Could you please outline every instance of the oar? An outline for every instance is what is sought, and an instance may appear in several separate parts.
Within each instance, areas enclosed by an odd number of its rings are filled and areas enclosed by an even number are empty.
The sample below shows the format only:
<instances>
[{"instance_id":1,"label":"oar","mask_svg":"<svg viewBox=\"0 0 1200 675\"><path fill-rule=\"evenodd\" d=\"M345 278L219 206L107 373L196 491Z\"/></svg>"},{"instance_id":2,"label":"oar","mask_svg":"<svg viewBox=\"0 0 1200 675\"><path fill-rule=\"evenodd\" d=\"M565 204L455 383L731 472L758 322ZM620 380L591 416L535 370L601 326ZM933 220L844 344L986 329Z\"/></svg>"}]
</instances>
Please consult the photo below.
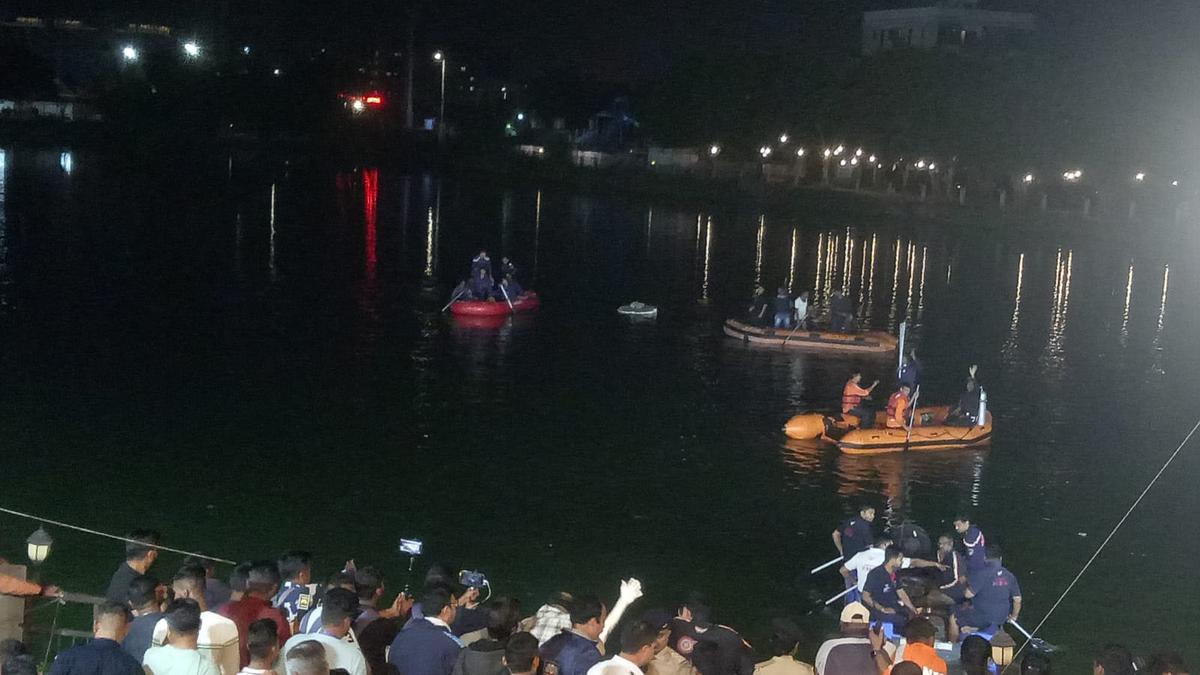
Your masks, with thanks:
<instances>
[{"instance_id":1,"label":"oar","mask_svg":"<svg viewBox=\"0 0 1200 675\"><path fill-rule=\"evenodd\" d=\"M1009 619L1008 622L1016 628L1027 639L1029 646L1036 650L1048 652L1058 651L1058 647L1049 643L1042 639L1034 637L1015 620Z\"/></svg>"},{"instance_id":2,"label":"oar","mask_svg":"<svg viewBox=\"0 0 1200 675\"><path fill-rule=\"evenodd\" d=\"M465 289L460 286L456 290L451 299L442 309L441 312L444 312L461 296Z\"/></svg>"},{"instance_id":3,"label":"oar","mask_svg":"<svg viewBox=\"0 0 1200 675\"><path fill-rule=\"evenodd\" d=\"M827 606L844 597L857 588L858 586L854 585L849 588L825 601L823 604Z\"/></svg>"},{"instance_id":4,"label":"oar","mask_svg":"<svg viewBox=\"0 0 1200 675\"><path fill-rule=\"evenodd\" d=\"M838 556L828 562L821 565L811 570L810 574L815 574L820 571L826 569L843 560L842 556Z\"/></svg>"},{"instance_id":5,"label":"oar","mask_svg":"<svg viewBox=\"0 0 1200 675\"><path fill-rule=\"evenodd\" d=\"M794 334L799 330L802 325L802 321L798 322L796 327L792 329L789 334L785 339L784 343L782 343L782 346L785 346Z\"/></svg>"},{"instance_id":6,"label":"oar","mask_svg":"<svg viewBox=\"0 0 1200 675\"><path fill-rule=\"evenodd\" d=\"M908 450L911 439L912 428L915 423L916 406L919 396L920 386L918 385L914 393L913 399L910 403L910 418L907 430L906 437L905 450Z\"/></svg>"},{"instance_id":7,"label":"oar","mask_svg":"<svg viewBox=\"0 0 1200 675\"><path fill-rule=\"evenodd\" d=\"M511 313L515 314L515 308L512 302L507 293L505 286L502 284L500 284L500 288L510 308Z\"/></svg>"}]
</instances>

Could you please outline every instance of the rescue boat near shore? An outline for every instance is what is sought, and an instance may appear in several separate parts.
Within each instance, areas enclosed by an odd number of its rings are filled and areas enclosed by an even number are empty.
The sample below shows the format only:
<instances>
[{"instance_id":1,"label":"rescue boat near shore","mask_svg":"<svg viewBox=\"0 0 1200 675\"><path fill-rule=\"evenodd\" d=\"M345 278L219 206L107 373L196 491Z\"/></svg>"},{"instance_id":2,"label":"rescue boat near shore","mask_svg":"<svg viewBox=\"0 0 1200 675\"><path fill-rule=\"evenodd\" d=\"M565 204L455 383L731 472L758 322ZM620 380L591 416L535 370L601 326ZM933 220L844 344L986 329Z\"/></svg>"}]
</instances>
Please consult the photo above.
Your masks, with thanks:
<instances>
[{"instance_id":1,"label":"rescue boat near shore","mask_svg":"<svg viewBox=\"0 0 1200 675\"><path fill-rule=\"evenodd\" d=\"M911 432L903 428L885 428L885 413L877 413L874 426L870 428L858 428L860 422L856 416L809 412L794 416L785 424L784 431L789 438L800 440L815 440L837 446L842 453L854 455L873 455L912 451L937 451L973 448L990 444L992 433L992 414L986 411L983 425L960 426L946 424L950 408L946 406L917 408Z\"/></svg>"},{"instance_id":2,"label":"rescue boat near shore","mask_svg":"<svg viewBox=\"0 0 1200 675\"><path fill-rule=\"evenodd\" d=\"M524 294L514 301L511 306L505 301L455 300L449 307L451 313L458 316L475 316L479 317L486 316L492 317L497 316L503 316L513 313L531 312L537 310L540 304L537 293L532 291Z\"/></svg>"},{"instance_id":3,"label":"rescue boat near shore","mask_svg":"<svg viewBox=\"0 0 1200 675\"><path fill-rule=\"evenodd\" d=\"M897 350L898 339L886 332L878 331L859 333L843 333L824 330L805 330L777 329L756 326L736 319L728 319L724 325L724 333L745 343L786 348L867 353L889 353Z\"/></svg>"}]
</instances>

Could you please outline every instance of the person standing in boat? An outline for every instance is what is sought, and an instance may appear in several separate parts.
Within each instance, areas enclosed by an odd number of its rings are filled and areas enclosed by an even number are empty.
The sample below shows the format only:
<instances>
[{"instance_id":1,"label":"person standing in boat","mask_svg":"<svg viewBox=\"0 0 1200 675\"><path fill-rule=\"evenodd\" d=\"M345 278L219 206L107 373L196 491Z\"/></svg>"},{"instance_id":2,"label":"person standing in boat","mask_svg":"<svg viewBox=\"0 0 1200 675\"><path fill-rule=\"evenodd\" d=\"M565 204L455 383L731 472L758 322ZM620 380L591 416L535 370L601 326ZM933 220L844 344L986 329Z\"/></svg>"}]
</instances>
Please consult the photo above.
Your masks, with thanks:
<instances>
[{"instance_id":1,"label":"person standing in boat","mask_svg":"<svg viewBox=\"0 0 1200 675\"><path fill-rule=\"evenodd\" d=\"M806 328L808 321L808 314L809 292L806 290L800 293L794 301L793 305L795 313L795 324L797 327Z\"/></svg>"},{"instance_id":2,"label":"person standing in boat","mask_svg":"<svg viewBox=\"0 0 1200 675\"><path fill-rule=\"evenodd\" d=\"M488 268L479 267L474 270L470 285L470 292L474 300L485 301L489 301L493 300L493 293L495 285L489 270L490 268L490 263Z\"/></svg>"},{"instance_id":3,"label":"person standing in boat","mask_svg":"<svg viewBox=\"0 0 1200 675\"><path fill-rule=\"evenodd\" d=\"M916 355L915 349L911 349L904 356L899 378L899 382L908 384L911 390L915 390L919 385L921 381L922 366Z\"/></svg>"},{"instance_id":4,"label":"person standing in boat","mask_svg":"<svg viewBox=\"0 0 1200 675\"><path fill-rule=\"evenodd\" d=\"M488 255L486 250L482 250L472 259L471 266L471 277L474 278L478 275L478 270L486 270L488 276L492 278L493 272L492 263Z\"/></svg>"},{"instance_id":5,"label":"person standing in boat","mask_svg":"<svg viewBox=\"0 0 1200 675\"><path fill-rule=\"evenodd\" d=\"M774 328L791 328L792 308L791 299L785 288L779 287L774 300Z\"/></svg>"},{"instance_id":6,"label":"person standing in boat","mask_svg":"<svg viewBox=\"0 0 1200 675\"><path fill-rule=\"evenodd\" d=\"M857 517L847 518L832 532L832 539L843 560L847 561L856 554L871 547L876 538L871 527L876 515L875 507L864 503L859 507Z\"/></svg>"},{"instance_id":7,"label":"person standing in boat","mask_svg":"<svg viewBox=\"0 0 1200 675\"><path fill-rule=\"evenodd\" d=\"M986 565L986 540L980 529L972 523L969 517L965 515L958 515L953 523L955 529L962 537L968 571L973 572L983 569Z\"/></svg>"},{"instance_id":8,"label":"person standing in boat","mask_svg":"<svg viewBox=\"0 0 1200 675\"><path fill-rule=\"evenodd\" d=\"M908 410L910 403L911 388L909 384L901 382L897 391L890 396L886 410L886 420L885 424L887 428L909 428Z\"/></svg>"},{"instance_id":9,"label":"person standing in boat","mask_svg":"<svg viewBox=\"0 0 1200 675\"><path fill-rule=\"evenodd\" d=\"M861 372L855 371L844 386L842 398L842 407L843 419L847 414L856 416L859 420L859 427L869 428L874 425L874 410L863 400L869 397L880 381L876 380L870 387L864 389L860 385L862 377Z\"/></svg>"}]
</instances>

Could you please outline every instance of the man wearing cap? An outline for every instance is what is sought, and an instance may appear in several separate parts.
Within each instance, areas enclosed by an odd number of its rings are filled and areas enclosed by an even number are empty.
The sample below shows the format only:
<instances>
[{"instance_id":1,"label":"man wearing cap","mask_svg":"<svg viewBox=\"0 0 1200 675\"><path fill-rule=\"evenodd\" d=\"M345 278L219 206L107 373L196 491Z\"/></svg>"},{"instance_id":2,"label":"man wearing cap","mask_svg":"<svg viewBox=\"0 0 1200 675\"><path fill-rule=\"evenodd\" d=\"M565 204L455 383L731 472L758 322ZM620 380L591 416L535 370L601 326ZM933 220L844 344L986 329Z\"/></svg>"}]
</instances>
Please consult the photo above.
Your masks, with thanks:
<instances>
[{"instance_id":1,"label":"man wearing cap","mask_svg":"<svg viewBox=\"0 0 1200 675\"><path fill-rule=\"evenodd\" d=\"M759 663L755 666L754 675L814 675L814 670L810 665L795 660L795 654L801 634L795 623L787 619L776 618L772 621L773 631L769 644L773 657L766 661Z\"/></svg>"},{"instance_id":2,"label":"man wearing cap","mask_svg":"<svg viewBox=\"0 0 1200 675\"><path fill-rule=\"evenodd\" d=\"M645 612L640 619L645 622L655 627L658 631L657 637L654 643L654 656L651 660L643 669L646 675L695 675L695 671L689 660L685 658L669 646L671 634L671 615L667 611L660 609L653 609Z\"/></svg>"},{"instance_id":3,"label":"man wearing cap","mask_svg":"<svg viewBox=\"0 0 1200 675\"><path fill-rule=\"evenodd\" d=\"M815 669L817 675L862 675L876 672L868 632L870 612L862 603L855 602L843 607L840 618L840 630L842 637L830 639L823 643L816 654ZM883 647L893 655L895 649L890 643Z\"/></svg>"}]
</instances>

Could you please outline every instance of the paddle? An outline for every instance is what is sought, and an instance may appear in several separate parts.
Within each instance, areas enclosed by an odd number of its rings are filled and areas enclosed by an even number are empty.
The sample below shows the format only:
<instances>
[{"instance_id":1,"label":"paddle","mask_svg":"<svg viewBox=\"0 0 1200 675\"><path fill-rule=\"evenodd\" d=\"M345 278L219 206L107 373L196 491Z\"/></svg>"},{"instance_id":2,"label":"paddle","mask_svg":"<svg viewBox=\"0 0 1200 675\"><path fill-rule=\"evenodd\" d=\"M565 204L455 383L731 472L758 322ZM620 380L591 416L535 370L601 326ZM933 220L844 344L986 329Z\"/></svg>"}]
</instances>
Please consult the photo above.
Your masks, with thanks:
<instances>
[{"instance_id":1,"label":"paddle","mask_svg":"<svg viewBox=\"0 0 1200 675\"><path fill-rule=\"evenodd\" d=\"M508 295L507 291L504 284L500 284L500 288L510 308L511 313L515 314L515 308L511 300Z\"/></svg>"},{"instance_id":2,"label":"paddle","mask_svg":"<svg viewBox=\"0 0 1200 675\"><path fill-rule=\"evenodd\" d=\"M463 293L465 290L465 286L460 283L459 287L457 287L449 302L441 309L441 312L445 312Z\"/></svg>"},{"instance_id":3,"label":"paddle","mask_svg":"<svg viewBox=\"0 0 1200 675\"><path fill-rule=\"evenodd\" d=\"M843 560L842 556L838 556L828 562L821 565L811 570L810 574L816 574L816 573L832 566L837 563L841 562Z\"/></svg>"}]
</instances>

